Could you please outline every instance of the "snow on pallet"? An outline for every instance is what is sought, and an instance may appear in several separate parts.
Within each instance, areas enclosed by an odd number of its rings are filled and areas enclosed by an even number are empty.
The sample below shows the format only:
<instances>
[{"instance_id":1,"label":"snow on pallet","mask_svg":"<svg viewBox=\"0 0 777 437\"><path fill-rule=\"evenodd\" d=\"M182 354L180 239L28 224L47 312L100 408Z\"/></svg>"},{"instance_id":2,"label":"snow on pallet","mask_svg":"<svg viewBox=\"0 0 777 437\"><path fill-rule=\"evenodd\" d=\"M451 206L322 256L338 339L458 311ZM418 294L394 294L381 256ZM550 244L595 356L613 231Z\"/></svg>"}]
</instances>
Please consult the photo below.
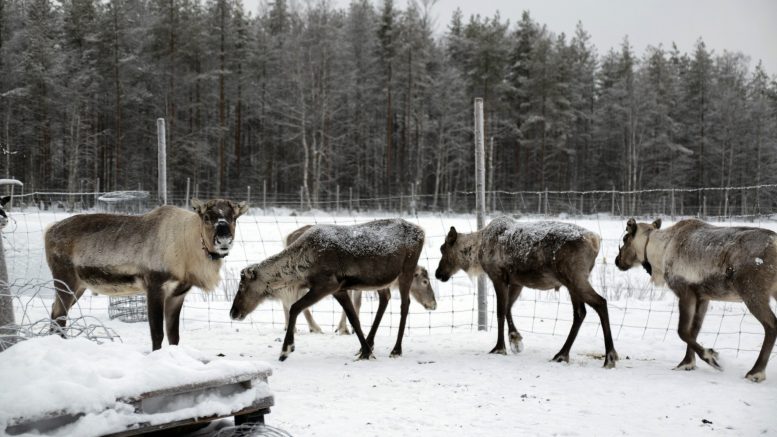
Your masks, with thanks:
<instances>
[{"instance_id":1,"label":"snow on pallet","mask_svg":"<svg viewBox=\"0 0 777 437\"><path fill-rule=\"evenodd\" d=\"M266 381L272 371L265 363L223 360L208 361L196 350L183 347L169 347L147 354L137 347L120 344L97 344L81 339L63 340L55 335L22 342L0 354L0 384L4 389L0 395L0 434L17 435L32 433L57 436L72 435L95 436L127 436L205 422L234 415L236 424L261 421L274 403Z\"/></svg>"}]
</instances>

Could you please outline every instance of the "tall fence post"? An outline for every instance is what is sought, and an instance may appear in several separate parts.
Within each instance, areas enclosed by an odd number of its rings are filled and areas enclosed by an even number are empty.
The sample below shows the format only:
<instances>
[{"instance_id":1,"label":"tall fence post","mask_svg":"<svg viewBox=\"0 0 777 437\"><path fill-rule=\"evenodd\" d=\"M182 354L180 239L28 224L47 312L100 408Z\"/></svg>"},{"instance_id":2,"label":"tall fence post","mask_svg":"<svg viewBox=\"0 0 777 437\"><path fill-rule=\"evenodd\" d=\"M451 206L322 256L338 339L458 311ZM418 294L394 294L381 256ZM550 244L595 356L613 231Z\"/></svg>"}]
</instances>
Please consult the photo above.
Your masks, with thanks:
<instances>
[{"instance_id":1,"label":"tall fence post","mask_svg":"<svg viewBox=\"0 0 777 437\"><path fill-rule=\"evenodd\" d=\"M451 212L452 211L451 200L451 193L449 190L447 193L447 212Z\"/></svg>"},{"instance_id":2,"label":"tall fence post","mask_svg":"<svg viewBox=\"0 0 777 437\"><path fill-rule=\"evenodd\" d=\"M266 203L267 185L266 180L263 180L262 205L262 209L264 214L266 210Z\"/></svg>"},{"instance_id":3,"label":"tall fence post","mask_svg":"<svg viewBox=\"0 0 777 437\"><path fill-rule=\"evenodd\" d=\"M246 202L250 207L251 201L251 185L247 186L247 197Z\"/></svg>"},{"instance_id":4,"label":"tall fence post","mask_svg":"<svg viewBox=\"0 0 777 437\"><path fill-rule=\"evenodd\" d=\"M614 217L615 215L615 199L616 193L614 184L612 185L611 204L611 217Z\"/></svg>"},{"instance_id":5,"label":"tall fence post","mask_svg":"<svg viewBox=\"0 0 777 437\"><path fill-rule=\"evenodd\" d=\"M15 323L15 318L13 304L13 300L8 280L7 266L6 265L2 238L0 238L0 334L4 334L4 329L13 330ZM6 341L0 342L0 353L7 346L14 342L12 337L8 336Z\"/></svg>"},{"instance_id":6,"label":"tall fence post","mask_svg":"<svg viewBox=\"0 0 777 437\"><path fill-rule=\"evenodd\" d=\"M191 179L187 176L186 183L185 206L186 209L189 209L190 205L190 195Z\"/></svg>"},{"instance_id":7,"label":"tall fence post","mask_svg":"<svg viewBox=\"0 0 777 437\"><path fill-rule=\"evenodd\" d=\"M98 201L100 189L100 179L99 176L96 180L94 195L94 207L96 208L98 204Z\"/></svg>"},{"instance_id":8,"label":"tall fence post","mask_svg":"<svg viewBox=\"0 0 777 437\"><path fill-rule=\"evenodd\" d=\"M410 214L414 216L416 215L416 186L414 182L411 182L411 189L410 210Z\"/></svg>"},{"instance_id":9,"label":"tall fence post","mask_svg":"<svg viewBox=\"0 0 777 437\"><path fill-rule=\"evenodd\" d=\"M339 184L337 185L336 186L336 212L340 213L340 188Z\"/></svg>"},{"instance_id":10,"label":"tall fence post","mask_svg":"<svg viewBox=\"0 0 777 437\"><path fill-rule=\"evenodd\" d=\"M727 186L725 190L724 207L723 214L724 218L728 217L729 203L729 189Z\"/></svg>"},{"instance_id":11,"label":"tall fence post","mask_svg":"<svg viewBox=\"0 0 777 437\"><path fill-rule=\"evenodd\" d=\"M157 125L158 147L158 203L166 206L167 202L166 155L166 145L165 122L164 118L157 118Z\"/></svg>"},{"instance_id":12,"label":"tall fence post","mask_svg":"<svg viewBox=\"0 0 777 437\"><path fill-rule=\"evenodd\" d=\"M672 188L671 193L671 220L674 221L675 219L675 190L676 189Z\"/></svg>"},{"instance_id":13,"label":"tall fence post","mask_svg":"<svg viewBox=\"0 0 777 437\"><path fill-rule=\"evenodd\" d=\"M300 186L300 211L304 210L304 186Z\"/></svg>"},{"instance_id":14,"label":"tall fence post","mask_svg":"<svg viewBox=\"0 0 777 437\"><path fill-rule=\"evenodd\" d=\"M483 98L476 98L474 105L474 127L475 147L476 169L476 204L477 226L478 231L485 226L485 170L484 127L483 102ZM478 330L483 331L487 330L487 307L486 284L486 276L482 273L478 278Z\"/></svg>"}]
</instances>

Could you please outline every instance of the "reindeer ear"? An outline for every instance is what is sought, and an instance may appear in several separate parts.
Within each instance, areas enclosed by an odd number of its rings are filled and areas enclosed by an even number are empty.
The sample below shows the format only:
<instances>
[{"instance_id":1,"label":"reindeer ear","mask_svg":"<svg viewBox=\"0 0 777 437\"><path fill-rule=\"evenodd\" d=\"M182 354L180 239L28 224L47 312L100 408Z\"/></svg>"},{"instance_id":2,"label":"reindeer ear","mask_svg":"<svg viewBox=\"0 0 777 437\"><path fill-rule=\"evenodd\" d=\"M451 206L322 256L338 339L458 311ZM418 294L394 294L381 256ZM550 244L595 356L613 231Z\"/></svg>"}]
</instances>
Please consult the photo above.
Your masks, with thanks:
<instances>
[{"instance_id":1,"label":"reindeer ear","mask_svg":"<svg viewBox=\"0 0 777 437\"><path fill-rule=\"evenodd\" d=\"M629 234L633 236L636 232L637 228L637 224L634 218L630 218L627 223L627 231Z\"/></svg>"},{"instance_id":2,"label":"reindeer ear","mask_svg":"<svg viewBox=\"0 0 777 437\"><path fill-rule=\"evenodd\" d=\"M0 206L5 207L9 202L11 198L10 196L5 196L0 199Z\"/></svg>"},{"instance_id":3,"label":"reindeer ear","mask_svg":"<svg viewBox=\"0 0 777 437\"><path fill-rule=\"evenodd\" d=\"M196 198L192 198L191 201L191 206L193 210L199 214L203 212L205 208L205 203L200 200Z\"/></svg>"},{"instance_id":4,"label":"reindeer ear","mask_svg":"<svg viewBox=\"0 0 777 437\"><path fill-rule=\"evenodd\" d=\"M660 229L662 224L662 222L661 218L657 218L652 224L655 228L656 229Z\"/></svg>"},{"instance_id":5,"label":"reindeer ear","mask_svg":"<svg viewBox=\"0 0 777 437\"><path fill-rule=\"evenodd\" d=\"M452 226L447 236L446 237L445 242L450 245L451 245L455 243L457 239L457 233L456 228Z\"/></svg>"},{"instance_id":6,"label":"reindeer ear","mask_svg":"<svg viewBox=\"0 0 777 437\"><path fill-rule=\"evenodd\" d=\"M235 212L235 218L236 218L248 212L250 207L249 206L246 201L242 201L236 204L235 204L231 202L233 209Z\"/></svg>"}]
</instances>

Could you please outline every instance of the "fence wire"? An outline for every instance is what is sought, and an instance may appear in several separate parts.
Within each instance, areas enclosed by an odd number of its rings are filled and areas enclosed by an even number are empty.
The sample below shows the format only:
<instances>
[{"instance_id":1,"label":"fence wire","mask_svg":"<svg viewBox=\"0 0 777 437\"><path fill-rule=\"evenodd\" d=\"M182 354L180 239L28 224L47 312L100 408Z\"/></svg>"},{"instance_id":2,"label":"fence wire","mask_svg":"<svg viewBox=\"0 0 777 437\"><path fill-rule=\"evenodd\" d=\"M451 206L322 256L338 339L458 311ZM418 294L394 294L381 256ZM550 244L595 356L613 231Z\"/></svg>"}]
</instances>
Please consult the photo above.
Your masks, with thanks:
<instances>
[{"instance_id":1,"label":"fence wire","mask_svg":"<svg viewBox=\"0 0 777 437\"><path fill-rule=\"evenodd\" d=\"M282 250L285 236L303 225L325 223L347 225L361 223L377 218L400 216L426 229L426 242L419 264L427 269L432 277L440 258L439 248L449 228L454 225L459 232L472 232L476 229L474 215L450 212L373 210L368 212L345 208L302 210L276 205L266 208L255 208L238 220L235 243L223 266L221 285L210 294L195 289L187 296L181 317L181 328L220 331L247 327L264 332L284 330L284 316L280 301L263 304L242 323L229 319L229 311L239 280L239 271L247 265L256 263ZM534 192L527 195L540 205L539 213L520 202L518 209L498 208L494 214L509 213L528 221L552 219L578 224L602 235L601 251L591 275L592 286L608 300L609 316L614 337L657 341L676 340L678 318L676 297L668 289L653 286L645 273L636 269L622 273L613 264L625 225L623 211L612 213L597 207L612 201L612 192ZM3 233L14 304L22 314L35 314L45 319L54 299L43 247L43 233L50 224L78 212L75 204L69 207L66 199L91 193L60 193L62 200L52 202L18 202L8 214L11 221ZM432 279L438 304L436 311L427 311L415 303L411 303L407 329L409 336L477 330L477 294L474 280L458 273L447 284ZM701 343L720 350L754 353L759 351L763 338L763 328L741 303L712 302L698 339ZM548 336L566 336L572 323L572 308L568 293L562 288L561 292L525 289L511 311L520 332ZM122 331L119 321L108 322L109 309L108 298L87 293L77 303L81 316L108 323L105 332ZM342 310L333 298L326 298L312 307L313 316L325 332L335 332ZM748 215L729 215L712 220L728 225L744 222L748 225L777 229L777 224L764 211ZM399 324L399 297L394 291L379 334L394 334ZM378 304L377 293L365 293L361 311L362 326L370 325ZM590 311L581 329L581 335L601 335L599 319ZM489 329L496 329L495 296L489 283L488 299ZM775 186L740 187L740 190L766 192ZM520 193L501 193L495 202L510 198L513 203ZM138 199L133 199L128 212L143 211L151 206L137 207ZM32 193L23 195L32 198L53 197L52 193ZM30 288L36 289L23 305L18 296L30 295ZM299 330L306 330L305 322L301 317L296 325ZM99 210L84 203L84 212ZM601 212L589 215L586 205ZM672 216L656 213L671 222ZM547 213L542 210L546 198L548 207ZM114 211L121 211L121 205L113 205ZM652 193L642 192L643 199Z\"/></svg>"}]
</instances>

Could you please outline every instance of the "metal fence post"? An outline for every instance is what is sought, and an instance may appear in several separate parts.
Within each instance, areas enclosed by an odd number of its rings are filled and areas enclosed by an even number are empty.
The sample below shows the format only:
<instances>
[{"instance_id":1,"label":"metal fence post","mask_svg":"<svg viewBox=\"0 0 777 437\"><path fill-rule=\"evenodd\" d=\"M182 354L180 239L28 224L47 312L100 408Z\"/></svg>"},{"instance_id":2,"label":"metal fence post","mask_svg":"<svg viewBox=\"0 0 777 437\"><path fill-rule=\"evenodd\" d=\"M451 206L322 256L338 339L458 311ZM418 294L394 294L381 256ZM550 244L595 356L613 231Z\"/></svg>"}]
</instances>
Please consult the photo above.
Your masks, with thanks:
<instances>
[{"instance_id":1,"label":"metal fence post","mask_svg":"<svg viewBox=\"0 0 777 437\"><path fill-rule=\"evenodd\" d=\"M187 176L186 183L185 206L187 210L190 206L190 189L191 179Z\"/></svg>"},{"instance_id":2,"label":"metal fence post","mask_svg":"<svg viewBox=\"0 0 777 437\"><path fill-rule=\"evenodd\" d=\"M167 189L166 168L167 170L166 161L166 145L165 122L164 118L157 118L157 125L158 147L158 202L163 205L167 205Z\"/></svg>"},{"instance_id":3,"label":"metal fence post","mask_svg":"<svg viewBox=\"0 0 777 437\"><path fill-rule=\"evenodd\" d=\"M483 98L476 98L474 105L474 127L475 147L476 169L476 204L477 226L478 231L485 226L485 170L484 129ZM487 330L487 307L486 284L486 276L482 273L478 278L478 330L483 331Z\"/></svg>"}]
</instances>

